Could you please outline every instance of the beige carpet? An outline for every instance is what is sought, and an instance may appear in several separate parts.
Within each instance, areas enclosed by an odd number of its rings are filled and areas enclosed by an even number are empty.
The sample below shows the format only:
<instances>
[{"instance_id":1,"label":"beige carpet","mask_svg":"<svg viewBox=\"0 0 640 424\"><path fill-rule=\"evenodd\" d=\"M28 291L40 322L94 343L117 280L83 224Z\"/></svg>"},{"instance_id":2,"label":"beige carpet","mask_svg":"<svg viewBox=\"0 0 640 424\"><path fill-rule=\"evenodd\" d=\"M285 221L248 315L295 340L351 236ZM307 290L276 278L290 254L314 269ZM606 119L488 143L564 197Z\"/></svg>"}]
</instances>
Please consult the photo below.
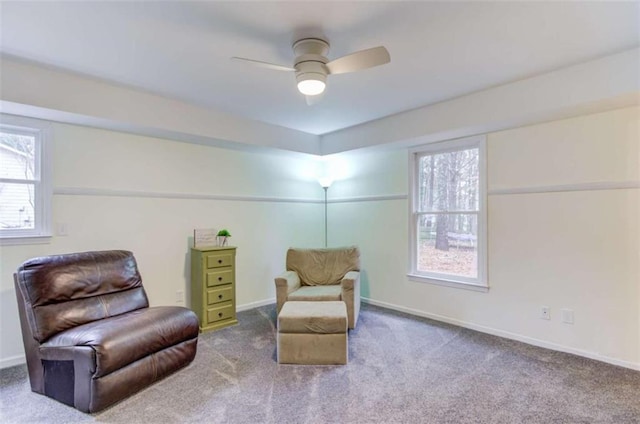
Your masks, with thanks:
<instances>
[{"instance_id":1,"label":"beige carpet","mask_svg":"<svg viewBox=\"0 0 640 424\"><path fill-rule=\"evenodd\" d=\"M364 304L357 329L349 332L350 363L345 366L312 366L278 365L275 361L275 305L239 313L240 325L200 336L197 358L189 367L101 413L88 415L29 391L25 366L0 370L0 423L64 423L87 422L123 423L500 423L640 423L640 372L613 366L399 313Z\"/></svg>"}]
</instances>

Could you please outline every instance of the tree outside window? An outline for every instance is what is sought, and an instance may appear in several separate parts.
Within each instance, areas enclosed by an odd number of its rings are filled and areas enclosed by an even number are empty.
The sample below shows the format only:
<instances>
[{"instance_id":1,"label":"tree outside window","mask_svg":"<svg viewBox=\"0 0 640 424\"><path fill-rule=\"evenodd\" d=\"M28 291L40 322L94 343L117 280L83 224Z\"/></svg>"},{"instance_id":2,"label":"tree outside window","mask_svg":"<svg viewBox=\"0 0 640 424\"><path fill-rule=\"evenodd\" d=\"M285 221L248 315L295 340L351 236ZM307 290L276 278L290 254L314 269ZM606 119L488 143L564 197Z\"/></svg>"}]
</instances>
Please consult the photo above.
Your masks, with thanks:
<instances>
[{"instance_id":1,"label":"tree outside window","mask_svg":"<svg viewBox=\"0 0 640 424\"><path fill-rule=\"evenodd\" d=\"M483 247L485 242L484 231L484 163L482 159L485 141L475 138L460 141L440 143L423 147L413 152L414 157L412 205L412 274L430 278L458 281L465 283L484 285Z\"/></svg>"}]
</instances>

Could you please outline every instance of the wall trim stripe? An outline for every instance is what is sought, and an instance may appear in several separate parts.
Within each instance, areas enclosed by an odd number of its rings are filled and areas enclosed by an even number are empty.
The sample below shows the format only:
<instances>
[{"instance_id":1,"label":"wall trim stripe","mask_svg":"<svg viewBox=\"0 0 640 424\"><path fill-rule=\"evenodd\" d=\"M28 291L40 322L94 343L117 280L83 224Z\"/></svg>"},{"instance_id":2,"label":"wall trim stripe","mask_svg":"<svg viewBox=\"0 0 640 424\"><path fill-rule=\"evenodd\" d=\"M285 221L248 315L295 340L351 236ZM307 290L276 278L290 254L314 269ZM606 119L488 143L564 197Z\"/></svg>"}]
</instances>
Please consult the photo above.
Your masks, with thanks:
<instances>
[{"instance_id":1,"label":"wall trim stripe","mask_svg":"<svg viewBox=\"0 0 640 424\"><path fill-rule=\"evenodd\" d=\"M221 195L215 194L164 192L139 191L93 188L61 187L56 187L53 191L53 195L90 196L123 197L172 199L199 200L243 201L260 202L304 203L314 203L323 204L324 200L320 199L302 198L293 198L270 196Z\"/></svg>"},{"instance_id":2,"label":"wall trim stripe","mask_svg":"<svg viewBox=\"0 0 640 424\"><path fill-rule=\"evenodd\" d=\"M402 312L412 315L423 317L492 335L522 342L528 344L544 348L576 355L619 366L640 371L640 363L625 361L605 356L592 352L574 348L567 346L541 340L526 336L476 324L436 314L430 313L385 302L362 297L361 300L369 304Z\"/></svg>"},{"instance_id":3,"label":"wall trim stripe","mask_svg":"<svg viewBox=\"0 0 640 424\"><path fill-rule=\"evenodd\" d=\"M613 181L609 182L605 181L593 182L546 186L521 187L513 188L495 188L487 190L489 195L501 195L524 194L544 193L563 192L586 191L608 190L627 189L631 189L640 188L640 181Z\"/></svg>"},{"instance_id":4,"label":"wall trim stripe","mask_svg":"<svg viewBox=\"0 0 640 424\"><path fill-rule=\"evenodd\" d=\"M53 195L90 196L123 197L144 198L180 199L193 200L210 200L233 201L268 202L295 203L305 203L324 204L324 199L302 198L294 198L271 196L224 195L212 194L140 191L96 188L66 187L57 187L53 189ZM334 199L329 199L327 203L341 203L375 201L402 200L407 198L407 194L396 194L394 195L378 195L340 198Z\"/></svg>"},{"instance_id":5,"label":"wall trim stripe","mask_svg":"<svg viewBox=\"0 0 640 424\"><path fill-rule=\"evenodd\" d=\"M358 202L377 201L400 200L404 200L408 198L408 194L393 194L389 195L376 195L364 196L350 197L331 199L328 200L328 203L347 203Z\"/></svg>"},{"instance_id":6,"label":"wall trim stripe","mask_svg":"<svg viewBox=\"0 0 640 424\"><path fill-rule=\"evenodd\" d=\"M90 196L148 198L200 200L238 201L259 202L294 203L324 204L324 199L302 198L294 198L270 196L226 195L197 193L159 192L93 188L69 187L57 187L53 189L53 195ZM507 195L530 194L564 192L633 189L640 189L640 181L618 181L604 182L596 182L542 186L507 188L494 188L488 190L488 195ZM405 200L409 198L407 194L388 194L386 195L377 195L359 196L328 199L328 204L341 203Z\"/></svg>"}]
</instances>

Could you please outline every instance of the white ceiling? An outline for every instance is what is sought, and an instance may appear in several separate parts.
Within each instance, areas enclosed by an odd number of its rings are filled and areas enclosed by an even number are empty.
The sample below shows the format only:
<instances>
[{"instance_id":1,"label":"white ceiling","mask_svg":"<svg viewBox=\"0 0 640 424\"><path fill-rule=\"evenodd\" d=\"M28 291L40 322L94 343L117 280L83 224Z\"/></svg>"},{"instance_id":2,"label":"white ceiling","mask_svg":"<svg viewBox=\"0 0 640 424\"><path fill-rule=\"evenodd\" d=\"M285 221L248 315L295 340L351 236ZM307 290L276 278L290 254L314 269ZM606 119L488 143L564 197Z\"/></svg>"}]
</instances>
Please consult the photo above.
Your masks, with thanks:
<instances>
[{"instance_id":1,"label":"white ceiling","mask_svg":"<svg viewBox=\"0 0 640 424\"><path fill-rule=\"evenodd\" d=\"M350 126L637 47L640 43L640 2L378 2L314 1L280 2L145 1L139 2L13 2L0 2L0 49L1 53L125 85L243 117L320 135ZM293 74L251 67L229 60L230 56L240 56L292 66L292 41L309 36L323 37L331 43L329 60L362 49L384 45L391 54L391 64L356 73L330 76L323 102L309 107L296 89Z\"/></svg>"}]
</instances>

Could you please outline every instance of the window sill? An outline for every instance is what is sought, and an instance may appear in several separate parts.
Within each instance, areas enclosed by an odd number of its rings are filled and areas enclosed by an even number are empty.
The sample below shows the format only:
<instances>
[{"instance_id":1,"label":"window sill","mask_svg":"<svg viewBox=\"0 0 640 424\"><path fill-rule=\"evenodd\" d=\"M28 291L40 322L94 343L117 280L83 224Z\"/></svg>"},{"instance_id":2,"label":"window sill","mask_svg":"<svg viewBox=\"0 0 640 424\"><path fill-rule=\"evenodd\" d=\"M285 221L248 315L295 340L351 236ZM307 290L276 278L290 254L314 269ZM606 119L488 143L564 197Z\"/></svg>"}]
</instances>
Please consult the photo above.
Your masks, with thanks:
<instances>
[{"instance_id":1,"label":"window sill","mask_svg":"<svg viewBox=\"0 0 640 424\"><path fill-rule=\"evenodd\" d=\"M480 292L488 292L490 288L486 285L479 284L439 278L429 277L413 274L407 274L407 277L412 281L442 286L455 288L468 290Z\"/></svg>"},{"instance_id":2,"label":"window sill","mask_svg":"<svg viewBox=\"0 0 640 424\"><path fill-rule=\"evenodd\" d=\"M5 237L0 237L0 246L23 245L46 244L51 243L52 236L49 235L45 236L27 236Z\"/></svg>"}]
</instances>

